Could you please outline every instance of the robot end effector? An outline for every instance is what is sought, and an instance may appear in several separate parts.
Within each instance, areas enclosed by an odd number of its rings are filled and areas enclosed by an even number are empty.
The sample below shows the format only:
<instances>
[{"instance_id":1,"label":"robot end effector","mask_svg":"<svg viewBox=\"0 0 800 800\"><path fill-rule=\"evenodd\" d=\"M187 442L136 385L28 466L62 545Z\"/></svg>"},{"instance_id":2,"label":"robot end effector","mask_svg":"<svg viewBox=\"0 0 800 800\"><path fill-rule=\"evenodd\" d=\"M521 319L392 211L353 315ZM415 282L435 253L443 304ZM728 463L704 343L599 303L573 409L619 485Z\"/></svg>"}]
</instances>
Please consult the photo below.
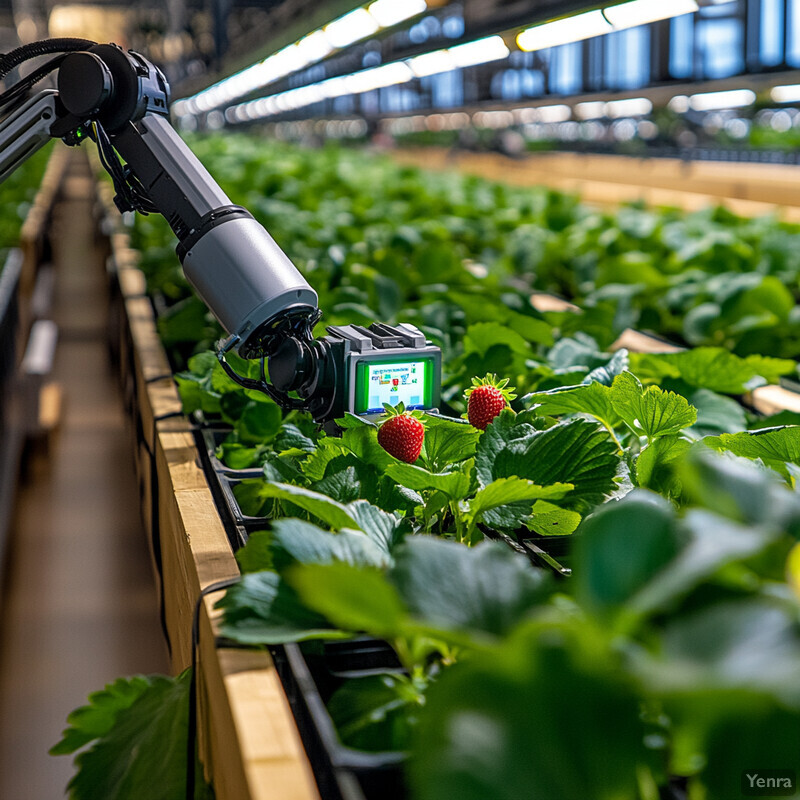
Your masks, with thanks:
<instances>
[{"instance_id":1,"label":"robot end effector","mask_svg":"<svg viewBox=\"0 0 800 800\"><path fill-rule=\"evenodd\" d=\"M263 227L245 210L230 200L168 122L169 86L161 71L141 55L110 45L78 40L46 40L0 56L0 78L16 64L45 52L61 52L55 59L58 91L46 90L17 106L0 124L0 182L49 139L57 137L74 146L87 138L95 139L104 168L111 174L117 194L114 201L120 210L163 214L178 239L177 252L188 280L230 336L219 344L218 356L227 373L241 385L265 392L285 408L307 409L320 423L351 413L379 413L382 401L430 409L437 404L441 355L413 326L344 326L315 341L311 331L321 317L315 292ZM239 376L224 358L233 349L246 359L261 359L260 378ZM0 97L0 107L20 98L17 84ZM380 371L400 376L387 383ZM47 64L30 77L46 72ZM400 379L405 391L400 399Z\"/></svg>"}]
</instances>

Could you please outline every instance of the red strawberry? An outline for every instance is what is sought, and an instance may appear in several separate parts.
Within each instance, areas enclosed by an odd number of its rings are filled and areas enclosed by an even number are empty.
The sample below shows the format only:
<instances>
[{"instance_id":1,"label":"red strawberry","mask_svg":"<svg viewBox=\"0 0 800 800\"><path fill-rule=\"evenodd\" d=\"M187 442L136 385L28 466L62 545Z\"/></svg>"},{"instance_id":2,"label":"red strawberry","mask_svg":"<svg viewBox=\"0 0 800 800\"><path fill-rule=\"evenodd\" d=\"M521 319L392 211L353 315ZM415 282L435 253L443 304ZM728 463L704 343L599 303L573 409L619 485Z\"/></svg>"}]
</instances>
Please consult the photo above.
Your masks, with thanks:
<instances>
[{"instance_id":1,"label":"red strawberry","mask_svg":"<svg viewBox=\"0 0 800 800\"><path fill-rule=\"evenodd\" d=\"M388 419L382 423L378 431L378 442L387 453L404 462L411 463L416 461L420 454L424 439L424 426L419 412L406 412L401 402L395 407L384 403Z\"/></svg>"},{"instance_id":2,"label":"red strawberry","mask_svg":"<svg viewBox=\"0 0 800 800\"><path fill-rule=\"evenodd\" d=\"M467 417L470 423L477 429L484 430L516 396L513 392L513 387L507 387L508 378L498 382L496 375L490 374L481 379L473 378L473 386L465 392L468 403Z\"/></svg>"}]
</instances>

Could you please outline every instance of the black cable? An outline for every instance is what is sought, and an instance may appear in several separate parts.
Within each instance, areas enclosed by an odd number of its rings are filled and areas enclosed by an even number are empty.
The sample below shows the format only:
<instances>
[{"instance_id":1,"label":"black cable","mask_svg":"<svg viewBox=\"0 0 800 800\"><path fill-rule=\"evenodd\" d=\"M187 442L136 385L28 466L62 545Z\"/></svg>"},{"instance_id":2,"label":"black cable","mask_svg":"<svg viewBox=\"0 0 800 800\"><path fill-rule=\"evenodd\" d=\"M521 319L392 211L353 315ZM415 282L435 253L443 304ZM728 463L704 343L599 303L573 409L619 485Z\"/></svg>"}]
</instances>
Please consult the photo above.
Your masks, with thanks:
<instances>
[{"instance_id":1,"label":"black cable","mask_svg":"<svg viewBox=\"0 0 800 800\"><path fill-rule=\"evenodd\" d=\"M31 59L41 56L54 53L61 53L87 50L96 45L94 41L76 38L51 38L20 46L8 53L0 55L0 78L4 78L17 66Z\"/></svg>"},{"instance_id":2,"label":"black cable","mask_svg":"<svg viewBox=\"0 0 800 800\"><path fill-rule=\"evenodd\" d=\"M59 66L65 57L64 54L50 60L33 72L15 84L2 94L0 94L0 109L4 108L8 105L18 100L35 84Z\"/></svg>"},{"instance_id":3,"label":"black cable","mask_svg":"<svg viewBox=\"0 0 800 800\"><path fill-rule=\"evenodd\" d=\"M192 622L191 663L191 670L187 733L186 793L186 800L194 800L196 787L195 776L197 753L197 658L199 642L200 612L204 597L211 593L229 588L239 582L240 578L236 577L214 583L201 590L195 605Z\"/></svg>"}]
</instances>

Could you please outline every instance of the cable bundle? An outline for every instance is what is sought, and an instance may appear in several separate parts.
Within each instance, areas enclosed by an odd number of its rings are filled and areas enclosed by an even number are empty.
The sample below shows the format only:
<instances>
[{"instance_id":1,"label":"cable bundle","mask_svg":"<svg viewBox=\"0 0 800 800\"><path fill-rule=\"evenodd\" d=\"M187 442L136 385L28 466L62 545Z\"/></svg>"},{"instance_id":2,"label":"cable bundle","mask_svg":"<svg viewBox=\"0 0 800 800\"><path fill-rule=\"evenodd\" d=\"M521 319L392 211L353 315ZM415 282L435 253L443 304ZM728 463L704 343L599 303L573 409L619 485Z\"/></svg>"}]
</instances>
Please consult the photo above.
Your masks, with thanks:
<instances>
[{"instance_id":1,"label":"cable bundle","mask_svg":"<svg viewBox=\"0 0 800 800\"><path fill-rule=\"evenodd\" d=\"M5 78L14 68L31 59L50 54L59 53L56 57L51 59L27 76L16 83L0 96L0 113L7 111L27 95L30 88L59 66L68 53L88 49L97 44L91 40L72 38L54 38L23 45L5 54L0 55L0 78Z\"/></svg>"}]
</instances>

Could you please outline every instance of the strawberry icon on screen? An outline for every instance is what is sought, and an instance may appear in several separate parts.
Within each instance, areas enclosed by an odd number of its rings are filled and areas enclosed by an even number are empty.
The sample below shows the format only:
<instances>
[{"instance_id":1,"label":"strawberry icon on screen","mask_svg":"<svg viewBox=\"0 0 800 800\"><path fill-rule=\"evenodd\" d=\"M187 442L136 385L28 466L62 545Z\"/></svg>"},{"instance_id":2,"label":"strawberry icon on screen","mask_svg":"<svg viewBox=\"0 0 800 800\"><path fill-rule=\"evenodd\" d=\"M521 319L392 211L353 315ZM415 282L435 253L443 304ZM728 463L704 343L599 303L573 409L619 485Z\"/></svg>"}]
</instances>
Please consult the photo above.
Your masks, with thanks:
<instances>
[{"instance_id":1,"label":"strawberry icon on screen","mask_svg":"<svg viewBox=\"0 0 800 800\"><path fill-rule=\"evenodd\" d=\"M399 379L396 378L392 380L392 384L395 386L397 386L399 383Z\"/></svg>"}]
</instances>

